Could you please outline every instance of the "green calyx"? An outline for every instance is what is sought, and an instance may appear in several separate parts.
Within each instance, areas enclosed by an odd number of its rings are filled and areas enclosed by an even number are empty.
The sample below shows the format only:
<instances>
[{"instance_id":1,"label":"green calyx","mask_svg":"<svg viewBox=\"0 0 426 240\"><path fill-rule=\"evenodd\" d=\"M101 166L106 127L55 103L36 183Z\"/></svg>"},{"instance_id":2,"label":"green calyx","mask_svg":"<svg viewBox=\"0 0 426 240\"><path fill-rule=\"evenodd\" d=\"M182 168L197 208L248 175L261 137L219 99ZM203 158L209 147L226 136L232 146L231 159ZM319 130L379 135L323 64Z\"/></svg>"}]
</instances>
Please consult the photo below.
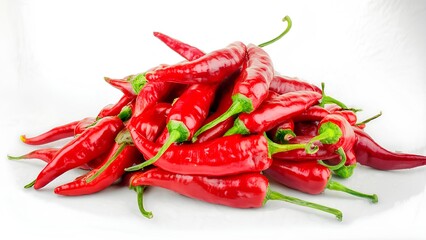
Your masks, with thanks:
<instances>
[{"instance_id":1,"label":"green calyx","mask_svg":"<svg viewBox=\"0 0 426 240\"><path fill-rule=\"evenodd\" d=\"M315 141L319 141L324 144L333 144L337 143L342 135L342 131L339 126L331 122L326 122L322 124L318 130L319 135L316 136L311 139L306 146L307 151L318 148L319 147L314 145Z\"/></svg>"},{"instance_id":2,"label":"green calyx","mask_svg":"<svg viewBox=\"0 0 426 240\"><path fill-rule=\"evenodd\" d=\"M201 127L194 135L191 142L195 142L200 134L214 127L218 124L224 121L230 117L231 117L240 113L253 111L254 108L251 100L245 96L241 94L236 94L232 96L232 98L233 103L232 104L227 111L222 114L222 115Z\"/></svg>"},{"instance_id":3,"label":"green calyx","mask_svg":"<svg viewBox=\"0 0 426 240\"><path fill-rule=\"evenodd\" d=\"M159 150L155 156L154 156L150 159L142 163L125 169L125 171L134 171L139 170L152 164L156 162L167 150L173 143L187 141L190 135L189 131L185 125L181 122L180 121L170 120L168 124L167 123L167 127L169 134L169 136L164 144Z\"/></svg>"},{"instance_id":4,"label":"green calyx","mask_svg":"<svg viewBox=\"0 0 426 240\"><path fill-rule=\"evenodd\" d=\"M275 137L274 135L274 140L280 143L286 143L291 139L297 136L296 135L291 129L278 129L276 132Z\"/></svg>"},{"instance_id":5,"label":"green calyx","mask_svg":"<svg viewBox=\"0 0 426 240\"><path fill-rule=\"evenodd\" d=\"M375 194L367 194L356 191L345 186L340 183L330 180L329 180L327 184L326 188L332 190L344 192L352 195L355 196L368 199L372 201L372 203L377 203L378 201L378 196Z\"/></svg>"},{"instance_id":6,"label":"green calyx","mask_svg":"<svg viewBox=\"0 0 426 240\"><path fill-rule=\"evenodd\" d=\"M346 179L347 178L351 177L353 173L355 168L356 168L356 164L351 164L353 165L345 166L345 165L335 170L333 170L334 175L338 176L338 177Z\"/></svg>"},{"instance_id":7,"label":"green calyx","mask_svg":"<svg viewBox=\"0 0 426 240\"><path fill-rule=\"evenodd\" d=\"M250 134L250 132L242 121L238 118L236 118L234 122L234 123L233 127L230 128L224 135L224 136L228 136L236 134L244 134L242 135Z\"/></svg>"},{"instance_id":8,"label":"green calyx","mask_svg":"<svg viewBox=\"0 0 426 240\"><path fill-rule=\"evenodd\" d=\"M312 208L321 211L332 214L340 221L342 221L342 213L340 210L332 208L318 204L306 201L293 197L284 195L280 193L271 190L269 186L268 187L267 192L264 200L263 203L264 204L269 200L277 200L286 202L298 205L300 206Z\"/></svg>"},{"instance_id":9,"label":"green calyx","mask_svg":"<svg viewBox=\"0 0 426 240\"><path fill-rule=\"evenodd\" d=\"M123 122L128 120L128 118L129 120L132 114L132 111L130 107L129 106L125 106L125 108L124 106L118 115L117 115Z\"/></svg>"},{"instance_id":10,"label":"green calyx","mask_svg":"<svg viewBox=\"0 0 426 240\"><path fill-rule=\"evenodd\" d=\"M124 144L124 143L129 145L133 144L133 140L129 131L126 127L125 129L124 129L118 133L115 139L116 143L120 144Z\"/></svg>"},{"instance_id":11,"label":"green calyx","mask_svg":"<svg viewBox=\"0 0 426 240\"><path fill-rule=\"evenodd\" d=\"M139 93L144 86L146 85L147 81L145 77L145 73L139 73L141 74L133 75L129 78L129 82L131 83L133 90L137 96Z\"/></svg>"}]
</instances>

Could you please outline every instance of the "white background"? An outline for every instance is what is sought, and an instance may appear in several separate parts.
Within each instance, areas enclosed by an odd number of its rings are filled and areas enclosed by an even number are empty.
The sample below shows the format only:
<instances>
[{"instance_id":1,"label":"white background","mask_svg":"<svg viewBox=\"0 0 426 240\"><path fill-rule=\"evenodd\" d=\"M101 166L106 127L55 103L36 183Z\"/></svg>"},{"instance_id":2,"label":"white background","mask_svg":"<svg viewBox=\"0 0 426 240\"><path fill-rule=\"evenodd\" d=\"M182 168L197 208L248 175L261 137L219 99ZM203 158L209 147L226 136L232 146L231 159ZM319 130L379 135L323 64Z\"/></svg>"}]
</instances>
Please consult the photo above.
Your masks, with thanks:
<instances>
[{"instance_id":1,"label":"white background","mask_svg":"<svg viewBox=\"0 0 426 240\"><path fill-rule=\"evenodd\" d=\"M284 74L301 78L316 84L325 82L327 92L350 106L363 109L358 118L364 119L383 110L383 116L368 125L366 131L388 149L426 155L426 30L426 1L165 1L14 1L0 0L0 133L0 172L1 196L0 200L1 238L6 236L51 239L58 237L74 239L91 237L157 239L168 237L176 239L209 239L239 237L292 239L426 239L426 167L404 171L384 172L358 166L352 178L340 182L361 191L379 194L379 203L375 204L328 190L319 196L308 196L273 184L275 189L287 194L334 207L344 211L344 222L338 222L329 215L279 202L270 202L262 209L242 210L213 205L186 198L163 189L151 189L145 196L145 207L154 213L153 220L144 219L139 213L134 192L122 187L113 187L101 193L82 197L59 197L52 192L55 186L69 181L83 172L77 170L68 172L41 190L23 189L24 185L33 180L45 164L34 160L15 162L7 161L6 154L18 155L34 149L19 142L19 134L32 136L57 125L97 114L100 108L119 99L121 93L105 84L103 76L120 77L143 71L160 63L174 63L182 59L151 35L153 31L159 31L196 46L207 52L223 47L234 41L259 44L276 36L286 26L280 20L287 14L293 19L293 27L286 37L264 49L271 55L276 70ZM57 146L66 143L61 141L44 147Z\"/></svg>"}]
</instances>

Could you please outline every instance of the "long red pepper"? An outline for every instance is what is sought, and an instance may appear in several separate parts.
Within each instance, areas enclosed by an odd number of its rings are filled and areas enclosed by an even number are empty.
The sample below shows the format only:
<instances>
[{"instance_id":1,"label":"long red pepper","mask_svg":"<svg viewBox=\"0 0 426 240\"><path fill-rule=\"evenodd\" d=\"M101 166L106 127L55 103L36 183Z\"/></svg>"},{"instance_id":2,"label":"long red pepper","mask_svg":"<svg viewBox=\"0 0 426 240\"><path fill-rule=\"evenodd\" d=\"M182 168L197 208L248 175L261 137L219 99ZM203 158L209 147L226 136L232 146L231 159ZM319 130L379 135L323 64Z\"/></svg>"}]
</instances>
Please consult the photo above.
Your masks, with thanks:
<instances>
[{"instance_id":1,"label":"long red pepper","mask_svg":"<svg viewBox=\"0 0 426 240\"><path fill-rule=\"evenodd\" d=\"M251 135L247 136L237 135L232 135L215 139L201 143L197 143L176 145L171 145L167 151L156 161L153 164L168 171L185 174L208 175L226 175L235 174L243 172L250 172L261 171L269 167L271 161L270 156L276 152L289 151L293 149L304 149L307 144L294 144L282 145L274 143L262 135ZM159 152L161 148L161 144L154 143L148 140L137 131L133 129L129 129L135 146L139 149L146 159L150 159ZM125 169L128 171L133 171L138 170L151 163L148 160L148 164L144 163Z\"/></svg>"},{"instance_id":2,"label":"long red pepper","mask_svg":"<svg viewBox=\"0 0 426 240\"><path fill-rule=\"evenodd\" d=\"M250 113L243 113L238 116L234 123L234 126L224 135L239 134L259 133L268 131L285 121L289 120L300 114L311 106L317 103L322 97L320 93L309 91L300 91L296 92L292 92L277 96L262 103L257 109Z\"/></svg>"},{"instance_id":3,"label":"long red pepper","mask_svg":"<svg viewBox=\"0 0 426 240\"><path fill-rule=\"evenodd\" d=\"M310 194L320 194L326 189L340 191L359 197L369 199L374 203L378 203L378 198L376 194L366 194L350 189L342 184L331 179L331 171L326 167L319 164L315 161L299 162L289 162L274 160L270 168L264 171L264 174L269 178L271 178L279 183L296 190Z\"/></svg>"},{"instance_id":4,"label":"long red pepper","mask_svg":"<svg viewBox=\"0 0 426 240\"><path fill-rule=\"evenodd\" d=\"M316 145L317 151L313 153L308 153L303 149L295 149L290 151L280 152L276 153L272 155L273 159L283 160L288 161L312 161L321 159L322 160L326 160L335 158L340 156L336 152L331 152L324 147L323 143L317 141ZM313 136L296 136L288 141L289 144L306 144L310 142Z\"/></svg>"},{"instance_id":5,"label":"long red pepper","mask_svg":"<svg viewBox=\"0 0 426 240\"><path fill-rule=\"evenodd\" d=\"M297 78L294 78L285 76L275 75L273 79L270 84L269 89L274 91L280 94L284 94L289 92L302 91L313 91L321 94L322 92L320 88L310 83L301 80Z\"/></svg>"},{"instance_id":6,"label":"long red pepper","mask_svg":"<svg viewBox=\"0 0 426 240\"><path fill-rule=\"evenodd\" d=\"M137 94L133 88L131 82L130 83L129 79L123 78L125 79L114 79L106 77L104 77L104 79L107 83L121 91L124 95L132 96L137 95Z\"/></svg>"},{"instance_id":7,"label":"long red pepper","mask_svg":"<svg viewBox=\"0 0 426 240\"><path fill-rule=\"evenodd\" d=\"M70 137L74 136L74 129L79 122L80 121L74 121L70 123L69 123L56 127L55 127L48 131L36 136L32 137L29 138L24 135L20 136L21 141L25 143L25 144L34 145L40 145L50 143L61 139Z\"/></svg>"},{"instance_id":8,"label":"long red pepper","mask_svg":"<svg viewBox=\"0 0 426 240\"><path fill-rule=\"evenodd\" d=\"M405 153L393 152L386 149L376 142L372 137L362 130L357 127L353 127L354 130L357 137L357 141L354 147L355 155L357 160L360 164L381 170L390 170L409 169L417 167L426 165L426 156Z\"/></svg>"},{"instance_id":9,"label":"long red pepper","mask_svg":"<svg viewBox=\"0 0 426 240\"><path fill-rule=\"evenodd\" d=\"M186 60L191 61L195 60L205 55L205 53L199 49L195 47L185 43L159 32L154 32L153 35L159 39L173 50L186 59Z\"/></svg>"},{"instance_id":10,"label":"long red pepper","mask_svg":"<svg viewBox=\"0 0 426 240\"><path fill-rule=\"evenodd\" d=\"M99 156L106 151L110 149L114 142L115 137L124 126L121 117L124 119L128 118L129 114L127 111L123 111L120 115L120 117L116 116L105 117L99 120L94 126L87 128L84 132L60 149L51 162L46 165L37 177L34 183L34 189L40 189L62 174L67 171L82 165ZM28 187L33 184L29 184Z\"/></svg>"},{"instance_id":11,"label":"long red pepper","mask_svg":"<svg viewBox=\"0 0 426 240\"><path fill-rule=\"evenodd\" d=\"M238 70L245 60L246 50L246 46L240 42L235 42L225 47L227 48L217 50L202 56L196 60L183 62L163 68L161 68L146 73L146 79L150 82L174 82L184 84L205 83L209 84L218 83L222 81Z\"/></svg>"},{"instance_id":12,"label":"long red pepper","mask_svg":"<svg viewBox=\"0 0 426 240\"><path fill-rule=\"evenodd\" d=\"M98 113L97 118L98 119L108 116L114 116L119 114L123 107L124 107L130 103L135 97L136 96L123 95L117 103L108 105L106 106Z\"/></svg>"},{"instance_id":13,"label":"long red pepper","mask_svg":"<svg viewBox=\"0 0 426 240\"><path fill-rule=\"evenodd\" d=\"M187 175L171 173L159 168L155 168L144 172L137 173L132 176L130 181L131 187L146 186L155 186L164 188L192 198L211 203L223 205L236 208L259 208L264 206L267 201L272 200L278 200L283 201L301 206L308 207L335 215L338 220L342 220L342 214L339 210L285 195L271 190L268 180L265 176L259 173L248 173L237 175L224 177ZM142 213L146 212L143 208L143 204L139 204ZM138 195L142 194L140 190Z\"/></svg>"},{"instance_id":14,"label":"long red pepper","mask_svg":"<svg viewBox=\"0 0 426 240\"><path fill-rule=\"evenodd\" d=\"M106 156L104 162L97 168L92 170L84 176L73 181L59 186L54 189L55 193L60 195L73 196L83 195L95 193L103 190L111 185L121 177L125 173L124 169L136 163L140 162L141 156L140 152L138 151L136 147L125 144L121 144L115 143L114 145ZM87 181L94 177L100 170L101 172L91 181Z\"/></svg>"},{"instance_id":15,"label":"long red pepper","mask_svg":"<svg viewBox=\"0 0 426 240\"><path fill-rule=\"evenodd\" d=\"M91 117L87 117L79 121L79 123L75 126L74 131L74 135L76 136L82 133L84 130L93 125L96 123L96 118Z\"/></svg>"}]
</instances>

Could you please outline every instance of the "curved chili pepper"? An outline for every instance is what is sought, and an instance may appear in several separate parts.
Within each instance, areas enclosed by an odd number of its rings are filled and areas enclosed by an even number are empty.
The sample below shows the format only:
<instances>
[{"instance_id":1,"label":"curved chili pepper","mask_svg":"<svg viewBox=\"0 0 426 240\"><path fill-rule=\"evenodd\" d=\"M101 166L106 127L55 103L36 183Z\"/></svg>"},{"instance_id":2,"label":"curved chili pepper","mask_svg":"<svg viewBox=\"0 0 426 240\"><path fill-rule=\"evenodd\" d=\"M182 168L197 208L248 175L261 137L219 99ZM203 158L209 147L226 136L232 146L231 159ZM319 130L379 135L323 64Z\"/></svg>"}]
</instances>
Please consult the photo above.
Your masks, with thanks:
<instances>
[{"instance_id":1,"label":"curved chili pepper","mask_svg":"<svg viewBox=\"0 0 426 240\"><path fill-rule=\"evenodd\" d=\"M337 170L340 168L344 168L335 173L339 176L343 178L347 178L351 175L353 170L356 165L346 166L344 165L346 161L346 151L350 150L354 145L356 141L356 137L352 127L346 119L340 115L336 114L330 114L324 118L320 122L318 128L318 135L312 138L306 147L311 148L313 143L319 141L324 144L324 146L328 151L336 153L340 156L341 162L337 165L333 167L326 165L328 167L332 170ZM325 162L319 161L323 164Z\"/></svg>"},{"instance_id":2,"label":"curved chili pepper","mask_svg":"<svg viewBox=\"0 0 426 240\"><path fill-rule=\"evenodd\" d=\"M214 99L216 89L218 85L195 84L188 87L188 88L177 100L173 105L167 118L167 123L168 137L163 145L154 156L153 156L147 161L141 164L143 168L153 163L159 159L173 143L186 141L191 139L196 130L198 130L207 117L211 105Z\"/></svg>"},{"instance_id":3,"label":"curved chili pepper","mask_svg":"<svg viewBox=\"0 0 426 240\"><path fill-rule=\"evenodd\" d=\"M289 92L304 91L313 91L321 94L322 92L320 88L310 83L301 80L297 78L279 75L275 75L270 84L269 89L274 91L280 94L284 94Z\"/></svg>"},{"instance_id":4,"label":"curved chili pepper","mask_svg":"<svg viewBox=\"0 0 426 240\"><path fill-rule=\"evenodd\" d=\"M9 160L13 160L30 159L39 159L47 163L51 161L56 153L57 153L59 149L57 148L47 148L43 149L38 149L30 152L23 155L17 156L11 156L9 155L7 156Z\"/></svg>"},{"instance_id":5,"label":"curved chili pepper","mask_svg":"<svg viewBox=\"0 0 426 240\"><path fill-rule=\"evenodd\" d=\"M174 86L175 88L177 84L165 82L148 82L140 92L136 99L135 105L134 116L141 114L145 110L151 107L159 102L163 102L173 90Z\"/></svg>"},{"instance_id":6,"label":"curved chili pepper","mask_svg":"<svg viewBox=\"0 0 426 240\"><path fill-rule=\"evenodd\" d=\"M20 136L21 141L25 143L25 144L34 145L40 145L50 143L61 139L70 137L74 136L74 130L75 126L80 122L78 121L74 121L70 123L55 127L48 131L36 136L28 138L24 135Z\"/></svg>"},{"instance_id":7,"label":"curved chili pepper","mask_svg":"<svg viewBox=\"0 0 426 240\"><path fill-rule=\"evenodd\" d=\"M118 132L124 127L122 120L117 116L111 116L100 119L94 126L87 128L84 132L60 149L51 162L47 164L37 177L34 183L34 189L40 189L62 174L67 171L82 165L99 156L106 151L108 151L114 143L114 139ZM120 117L128 117L129 112L123 111L120 115Z\"/></svg>"},{"instance_id":8,"label":"curved chili pepper","mask_svg":"<svg viewBox=\"0 0 426 240\"><path fill-rule=\"evenodd\" d=\"M86 129L91 126L93 126L96 122L96 118L91 117L87 117L79 121L77 125L75 126L74 131L74 136L76 136L80 134Z\"/></svg>"},{"instance_id":9,"label":"curved chili pepper","mask_svg":"<svg viewBox=\"0 0 426 240\"><path fill-rule=\"evenodd\" d=\"M125 144L121 144L115 143L114 145L106 156L102 165L86 174L84 176L73 181L59 186L54 189L55 193L60 195L71 196L85 195L95 193L103 190L111 185L121 177L125 173L124 169L140 161L141 155L136 147ZM91 181L88 181L96 175L100 171L102 172Z\"/></svg>"},{"instance_id":10,"label":"curved chili pepper","mask_svg":"<svg viewBox=\"0 0 426 240\"><path fill-rule=\"evenodd\" d=\"M376 142L372 137L362 130L357 127L353 127L358 140L355 144L354 149L356 158L359 163L366 166L381 170L390 170L409 169L417 167L426 165L426 156L424 156L413 154L394 152L389 151Z\"/></svg>"},{"instance_id":11,"label":"curved chili pepper","mask_svg":"<svg viewBox=\"0 0 426 240\"><path fill-rule=\"evenodd\" d=\"M121 79L114 79L106 77L104 77L104 79L107 83L121 91L124 95L133 96L137 95L137 94L133 88L132 83L127 78Z\"/></svg>"},{"instance_id":12,"label":"curved chili pepper","mask_svg":"<svg viewBox=\"0 0 426 240\"><path fill-rule=\"evenodd\" d=\"M97 118L98 119L108 116L113 116L118 115L123 108L124 107L130 103L135 97L133 96L123 95L117 103L108 105L106 106L98 113Z\"/></svg>"},{"instance_id":13,"label":"curved chili pepper","mask_svg":"<svg viewBox=\"0 0 426 240\"><path fill-rule=\"evenodd\" d=\"M246 53L246 46L240 42L234 42L223 49L217 50L207 54L195 60L180 63L152 71L146 73L146 79L150 82L171 82L187 84L204 83L210 84L214 83L218 83L222 81L240 68L245 59Z\"/></svg>"},{"instance_id":14,"label":"curved chili pepper","mask_svg":"<svg viewBox=\"0 0 426 240\"><path fill-rule=\"evenodd\" d=\"M272 190L269 186L268 178L259 173L248 173L224 177L208 176L200 176L177 174L168 172L159 168L155 168L144 172L137 173L132 176L130 181L133 188L143 186L154 186L164 188L186 196L192 198L211 203L223 205L235 208L258 208L263 207L268 200L278 200L283 201L301 206L308 207L335 215L338 220L342 220L342 214L339 210L328 207L281 194ZM147 212L142 207L141 212L143 213ZM139 190L137 195L142 196Z\"/></svg>"},{"instance_id":15,"label":"curved chili pepper","mask_svg":"<svg viewBox=\"0 0 426 240\"><path fill-rule=\"evenodd\" d=\"M326 167L319 164L315 161L299 162L292 162L278 161L274 160L270 168L264 171L264 174L268 177L287 187L301 191L310 194L321 194L326 189L340 191L359 197L369 199L374 203L378 203L378 198L376 194L366 194L350 189L342 184L331 179L331 171Z\"/></svg>"},{"instance_id":16,"label":"curved chili pepper","mask_svg":"<svg viewBox=\"0 0 426 240\"><path fill-rule=\"evenodd\" d=\"M225 135L240 134L259 133L270 130L280 123L288 120L300 114L308 108L318 102L322 96L318 92L304 91L299 91L297 92L292 92L277 96L266 101L251 113L241 113L235 121L233 127L225 133Z\"/></svg>"},{"instance_id":17,"label":"curved chili pepper","mask_svg":"<svg viewBox=\"0 0 426 240\"><path fill-rule=\"evenodd\" d=\"M154 36L156 37L177 53L186 59L190 61L197 59L205 55L205 53L197 48L182 42L178 40L159 32L153 32Z\"/></svg>"},{"instance_id":18,"label":"curved chili pepper","mask_svg":"<svg viewBox=\"0 0 426 240\"><path fill-rule=\"evenodd\" d=\"M271 161L270 156L278 152L287 151L294 149L304 149L307 144L291 144L281 145L273 142L262 135L251 135L247 136L237 135L232 135L215 139L201 143L175 145L171 145L165 153L156 161L153 164L168 171L185 174L208 175L227 175L245 172L252 172L261 171L269 167ZM141 152L146 159L150 159L157 154L161 148L161 144L154 143L148 140L137 131L130 128L129 130L135 145ZM146 162L126 169L128 171L133 171L138 170L150 164L150 160Z\"/></svg>"},{"instance_id":19,"label":"curved chili pepper","mask_svg":"<svg viewBox=\"0 0 426 240\"><path fill-rule=\"evenodd\" d=\"M300 114L294 117L293 120L297 122L304 121L320 121L329 114L332 113L325 108L318 105L315 105L310 107Z\"/></svg>"},{"instance_id":20,"label":"curved chili pepper","mask_svg":"<svg viewBox=\"0 0 426 240\"><path fill-rule=\"evenodd\" d=\"M277 126L272 129L269 134L273 137L272 138L275 142L284 143L288 142L291 139L297 136L296 135L294 132L294 121L291 119L290 119L283 122Z\"/></svg>"},{"instance_id":21,"label":"curved chili pepper","mask_svg":"<svg viewBox=\"0 0 426 240\"><path fill-rule=\"evenodd\" d=\"M225 113L202 127L194 134L195 139L203 132L211 128L230 117L240 113L246 112L248 113L253 111L259 107L264 100L268 97L269 91L269 85L273 77L274 72L272 62L268 54L262 49L250 43L247 47L247 60L234 86L232 96L232 104Z\"/></svg>"}]
</instances>

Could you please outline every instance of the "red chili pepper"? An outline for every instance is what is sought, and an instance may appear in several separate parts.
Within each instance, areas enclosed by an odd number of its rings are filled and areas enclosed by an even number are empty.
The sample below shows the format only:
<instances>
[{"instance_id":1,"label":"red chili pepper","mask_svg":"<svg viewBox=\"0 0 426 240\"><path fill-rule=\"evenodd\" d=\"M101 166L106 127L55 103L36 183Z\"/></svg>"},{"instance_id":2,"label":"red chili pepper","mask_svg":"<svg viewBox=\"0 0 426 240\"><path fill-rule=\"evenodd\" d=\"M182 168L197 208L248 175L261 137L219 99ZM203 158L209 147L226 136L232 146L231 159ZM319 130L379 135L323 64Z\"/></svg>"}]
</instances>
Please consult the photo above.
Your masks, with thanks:
<instances>
[{"instance_id":1,"label":"red chili pepper","mask_svg":"<svg viewBox=\"0 0 426 240\"><path fill-rule=\"evenodd\" d=\"M124 95L133 96L137 95L137 94L133 88L131 83L128 78L120 79L113 79L106 77L104 77L104 79L107 83L121 91Z\"/></svg>"},{"instance_id":2,"label":"red chili pepper","mask_svg":"<svg viewBox=\"0 0 426 240\"><path fill-rule=\"evenodd\" d=\"M316 136L318 129L318 125L319 121L302 121L298 122L295 122L295 126L294 131L297 137L298 136L306 136L311 137Z\"/></svg>"},{"instance_id":3,"label":"red chili pepper","mask_svg":"<svg viewBox=\"0 0 426 240\"><path fill-rule=\"evenodd\" d=\"M283 160L288 161L293 161L297 162L302 161L312 161L321 159L322 160L326 160L335 158L340 156L337 153L329 151L321 142L317 142L316 147L317 151L313 153L308 153L303 149L295 149L290 151L280 152L276 153L272 155L273 159ZM289 144L306 144L310 142L313 136L296 136L288 141Z\"/></svg>"},{"instance_id":4,"label":"red chili pepper","mask_svg":"<svg viewBox=\"0 0 426 240\"><path fill-rule=\"evenodd\" d=\"M323 211L335 215L337 219L342 220L342 214L339 210L324 206L281 194L270 189L268 179L260 173L248 173L224 177L206 176L200 176L177 174L168 172L159 168L155 168L144 172L137 173L131 177L131 187L136 188L143 186L155 186L164 188L192 198L211 203L223 205L236 208L260 208L269 200L279 200ZM146 213L142 204L139 204L142 214ZM143 191L137 190L139 196L142 196ZM152 217L151 213L148 217Z\"/></svg>"},{"instance_id":5,"label":"red chili pepper","mask_svg":"<svg viewBox=\"0 0 426 240\"><path fill-rule=\"evenodd\" d=\"M28 138L24 135L20 136L21 141L27 144L32 145L40 145L49 143L62 139L74 136L74 129L79 122L80 121L73 121L73 122L63 125L54 128L46 132L36 136Z\"/></svg>"},{"instance_id":6,"label":"red chili pepper","mask_svg":"<svg viewBox=\"0 0 426 240\"><path fill-rule=\"evenodd\" d=\"M217 85L197 84L189 86L187 90L181 95L173 105L167 118L167 128L169 136L163 145L158 151L156 155L151 157L148 161L141 163L142 167L145 167L153 163L159 159L174 142L183 142L191 139L196 130L198 130L207 117L209 110L214 98Z\"/></svg>"},{"instance_id":7,"label":"red chili pepper","mask_svg":"<svg viewBox=\"0 0 426 240\"><path fill-rule=\"evenodd\" d=\"M130 103L134 98L134 96L123 95L117 103L108 105L103 108L99 113L97 117L97 119L99 119L108 116L114 116L119 114L123 107L124 107Z\"/></svg>"},{"instance_id":8,"label":"red chili pepper","mask_svg":"<svg viewBox=\"0 0 426 240\"><path fill-rule=\"evenodd\" d=\"M84 130L93 125L96 123L96 119L92 117L88 117L79 121L77 125L75 126L74 131L74 136L76 136L82 133Z\"/></svg>"},{"instance_id":9,"label":"red chili pepper","mask_svg":"<svg viewBox=\"0 0 426 240\"><path fill-rule=\"evenodd\" d=\"M132 115L136 116L140 114L147 109L159 102L163 102L173 90L174 87L176 87L176 84L164 82L148 82L140 92L136 98L134 114Z\"/></svg>"},{"instance_id":10,"label":"red chili pepper","mask_svg":"<svg viewBox=\"0 0 426 240\"><path fill-rule=\"evenodd\" d=\"M297 122L304 121L320 121L329 114L332 113L325 108L318 105L315 105L310 107L299 115L294 117L293 120Z\"/></svg>"},{"instance_id":11,"label":"red chili pepper","mask_svg":"<svg viewBox=\"0 0 426 240\"><path fill-rule=\"evenodd\" d=\"M337 165L332 167L328 165L327 166L336 173L339 177L345 178L350 177L356 165L346 166L344 165L346 161L346 151L352 149L356 141L356 137L352 127L346 119L340 115L336 114L329 114L319 123L318 130L318 135L312 138L310 142L306 147L311 148L313 143L319 141L324 144L324 146L327 150L327 151L336 153L340 156L341 162ZM320 162L323 164L325 162ZM339 169L339 171L335 171Z\"/></svg>"},{"instance_id":12,"label":"red chili pepper","mask_svg":"<svg viewBox=\"0 0 426 240\"><path fill-rule=\"evenodd\" d=\"M290 119L300 114L311 106L317 103L322 97L320 93L309 91L299 91L297 92L292 92L277 96L266 101L251 113L243 113L238 116L234 123L234 126L224 135L239 134L260 133L270 130L279 124Z\"/></svg>"},{"instance_id":13,"label":"red chili pepper","mask_svg":"<svg viewBox=\"0 0 426 240\"><path fill-rule=\"evenodd\" d=\"M46 148L44 149L38 149L25 154L20 156L11 156L9 155L7 156L9 160L13 160L30 159L39 159L47 163L51 161L56 153L57 153L59 149L57 148Z\"/></svg>"},{"instance_id":14,"label":"red chili pepper","mask_svg":"<svg viewBox=\"0 0 426 240\"><path fill-rule=\"evenodd\" d=\"M268 54L262 49L252 44L247 46L247 59L234 86L232 96L232 104L227 111L217 118L200 128L195 135L195 139L203 132L213 127L219 123L237 114L245 112L249 113L252 112L259 107L264 100L268 97L269 91L269 85L272 80L274 72L272 62Z\"/></svg>"},{"instance_id":15,"label":"red chili pepper","mask_svg":"<svg viewBox=\"0 0 426 240\"><path fill-rule=\"evenodd\" d=\"M245 59L246 51L246 46L240 42L234 42L223 49L217 50L212 52L192 61L183 62L153 71L146 73L146 79L150 82L172 82L185 84L206 83L210 84L214 83L218 83L222 81L240 68Z\"/></svg>"},{"instance_id":16,"label":"red chili pepper","mask_svg":"<svg viewBox=\"0 0 426 240\"><path fill-rule=\"evenodd\" d=\"M306 144L292 144L282 145L274 143L262 135L251 135L247 136L235 135L215 139L201 143L175 145L171 145L167 151L156 161L153 164L168 171L185 174L206 175L226 175L235 174L243 172L252 172L261 171L269 167L271 161L269 157L277 152L288 151L295 149L301 149L305 148ZM159 152L162 145L149 141L137 131L130 129L130 133L134 144L139 149L146 159L150 159ZM146 162L126 169L126 171L133 171L138 170L150 164L150 160Z\"/></svg>"},{"instance_id":17,"label":"red chili pepper","mask_svg":"<svg viewBox=\"0 0 426 240\"><path fill-rule=\"evenodd\" d=\"M362 130L357 127L353 127L358 140L355 144L354 149L356 158L359 163L366 166L381 170L388 170L409 169L417 167L426 165L426 156L424 156L413 154L394 152L389 151L377 143L372 137Z\"/></svg>"},{"instance_id":18,"label":"red chili pepper","mask_svg":"<svg viewBox=\"0 0 426 240\"><path fill-rule=\"evenodd\" d=\"M269 134L275 142L282 143L286 143L293 138L297 136L296 135L294 132L294 121L291 119L290 119L283 122L277 126L272 129Z\"/></svg>"},{"instance_id":19,"label":"red chili pepper","mask_svg":"<svg viewBox=\"0 0 426 240\"><path fill-rule=\"evenodd\" d=\"M190 61L192 61L201 57L205 55L205 53L197 48L182 42L178 40L159 32L154 32L154 36L158 38L159 39L173 50L186 59Z\"/></svg>"},{"instance_id":20,"label":"red chili pepper","mask_svg":"<svg viewBox=\"0 0 426 240\"><path fill-rule=\"evenodd\" d=\"M326 189L341 191L359 197L369 199L374 203L378 203L378 198L376 194L369 195L350 189L342 184L331 179L331 171L326 167L319 164L315 161L301 162L287 162L274 160L270 168L264 171L264 174L268 177L283 185L296 190L310 194L321 194Z\"/></svg>"},{"instance_id":21,"label":"red chili pepper","mask_svg":"<svg viewBox=\"0 0 426 240\"><path fill-rule=\"evenodd\" d=\"M119 116L111 116L100 119L94 126L87 128L84 132L60 149L51 162L47 164L37 177L34 183L34 189L40 189L65 172L69 170L80 166L101 155L106 151L108 151L114 143L114 138L123 127L123 123L121 118L125 118L124 116L130 114L124 110ZM32 184L27 185L29 188Z\"/></svg>"},{"instance_id":22,"label":"red chili pepper","mask_svg":"<svg viewBox=\"0 0 426 240\"><path fill-rule=\"evenodd\" d=\"M310 83L301 80L297 78L292 77L275 75L273 79L270 84L269 89L274 91L280 94L283 94L291 92L302 91L313 91L321 94L322 92L320 88Z\"/></svg>"},{"instance_id":23,"label":"red chili pepper","mask_svg":"<svg viewBox=\"0 0 426 240\"><path fill-rule=\"evenodd\" d=\"M54 189L55 193L60 195L71 196L85 195L95 193L103 190L111 185L119 179L124 173L124 169L136 163L140 162L141 156L136 147L125 144L127 143L121 144L115 143L109 152L105 157L102 165L86 174L84 176L73 181L59 186Z\"/></svg>"}]
</instances>

